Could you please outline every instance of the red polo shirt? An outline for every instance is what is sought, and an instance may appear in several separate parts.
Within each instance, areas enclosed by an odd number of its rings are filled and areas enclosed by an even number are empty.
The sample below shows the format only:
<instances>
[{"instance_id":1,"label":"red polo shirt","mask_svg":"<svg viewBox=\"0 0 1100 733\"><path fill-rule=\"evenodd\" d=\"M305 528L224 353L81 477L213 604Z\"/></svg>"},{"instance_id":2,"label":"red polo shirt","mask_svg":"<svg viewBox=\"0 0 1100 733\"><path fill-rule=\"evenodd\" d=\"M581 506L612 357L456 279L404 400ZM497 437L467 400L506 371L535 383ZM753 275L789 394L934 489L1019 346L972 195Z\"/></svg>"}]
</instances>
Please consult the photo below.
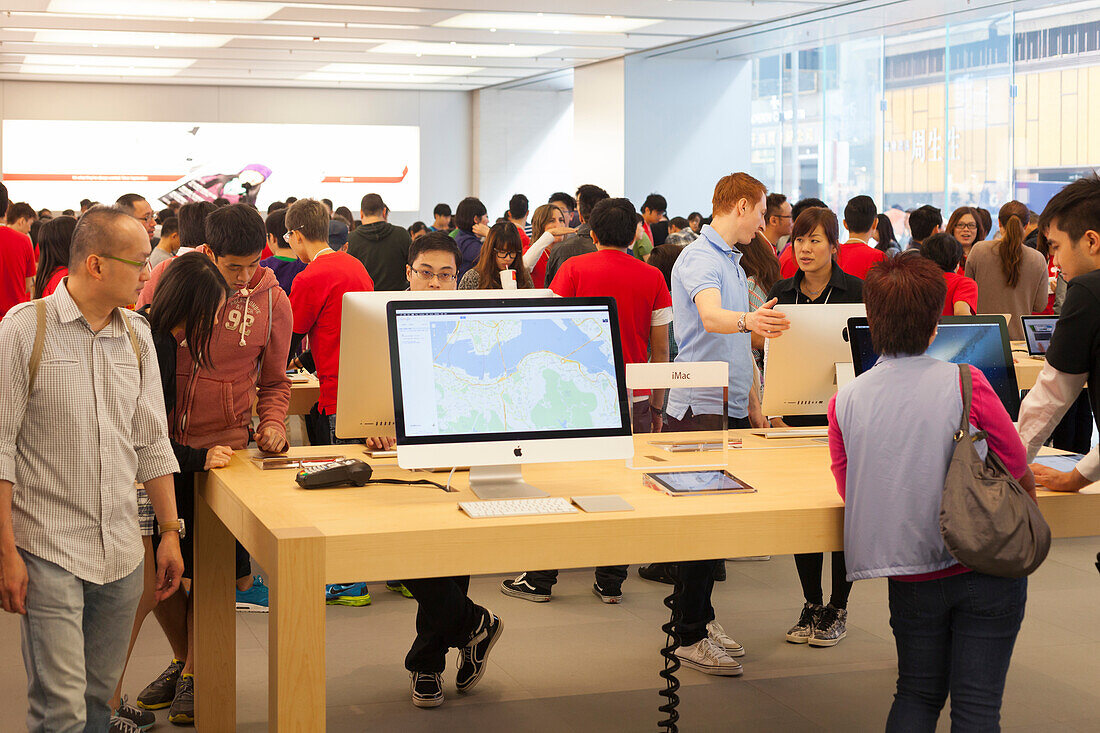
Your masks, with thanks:
<instances>
[{"instance_id":1,"label":"red polo shirt","mask_svg":"<svg viewBox=\"0 0 1100 733\"><path fill-rule=\"evenodd\" d=\"M876 264L886 259L885 253L869 246L864 242L857 240L853 240L840 245L838 255L838 263L841 269L847 273L861 279L865 279L867 272Z\"/></svg>"}]
</instances>

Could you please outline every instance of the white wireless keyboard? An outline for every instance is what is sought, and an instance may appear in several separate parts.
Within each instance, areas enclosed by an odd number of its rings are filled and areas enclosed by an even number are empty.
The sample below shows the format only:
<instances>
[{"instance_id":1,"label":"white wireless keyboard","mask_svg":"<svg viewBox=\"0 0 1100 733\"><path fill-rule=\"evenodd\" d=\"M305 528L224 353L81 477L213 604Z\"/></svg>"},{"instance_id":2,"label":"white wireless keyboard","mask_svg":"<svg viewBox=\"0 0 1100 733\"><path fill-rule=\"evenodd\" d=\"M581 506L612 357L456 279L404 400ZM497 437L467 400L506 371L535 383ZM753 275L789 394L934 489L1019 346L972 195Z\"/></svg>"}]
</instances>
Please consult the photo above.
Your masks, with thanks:
<instances>
[{"instance_id":1,"label":"white wireless keyboard","mask_svg":"<svg viewBox=\"0 0 1100 733\"><path fill-rule=\"evenodd\" d=\"M810 428L777 428L753 430L752 434L764 437L768 439L783 438L802 438L827 437L828 433L828 427L812 427Z\"/></svg>"},{"instance_id":2,"label":"white wireless keyboard","mask_svg":"<svg viewBox=\"0 0 1100 733\"><path fill-rule=\"evenodd\" d=\"M516 516L573 513L579 511L564 497L548 497L542 498L459 502L458 507L472 518L482 518Z\"/></svg>"}]
</instances>

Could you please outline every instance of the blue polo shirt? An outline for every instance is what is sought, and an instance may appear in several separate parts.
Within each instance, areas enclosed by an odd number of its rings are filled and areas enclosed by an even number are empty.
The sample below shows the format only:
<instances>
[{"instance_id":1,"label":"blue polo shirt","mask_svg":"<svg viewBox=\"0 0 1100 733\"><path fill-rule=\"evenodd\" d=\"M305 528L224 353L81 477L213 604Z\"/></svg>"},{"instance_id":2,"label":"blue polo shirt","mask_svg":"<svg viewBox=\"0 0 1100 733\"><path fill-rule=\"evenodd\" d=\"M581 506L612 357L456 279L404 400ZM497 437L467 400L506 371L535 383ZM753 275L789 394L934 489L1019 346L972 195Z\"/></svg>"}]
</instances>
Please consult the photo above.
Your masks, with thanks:
<instances>
[{"instance_id":1,"label":"blue polo shirt","mask_svg":"<svg viewBox=\"0 0 1100 733\"><path fill-rule=\"evenodd\" d=\"M706 332L693 298L700 292L711 287L719 290L722 309L744 313L750 310L747 278L740 264L741 252L731 246L709 225L704 225L699 237L682 251L672 270L672 295L675 333L678 349L675 362L722 361L729 363L728 417L745 418L748 413L748 400L753 378L753 361L750 335L746 333L721 334ZM666 411L674 419L682 420L689 406L694 415L720 415L722 411L722 393L720 389L683 389L671 389Z\"/></svg>"}]
</instances>

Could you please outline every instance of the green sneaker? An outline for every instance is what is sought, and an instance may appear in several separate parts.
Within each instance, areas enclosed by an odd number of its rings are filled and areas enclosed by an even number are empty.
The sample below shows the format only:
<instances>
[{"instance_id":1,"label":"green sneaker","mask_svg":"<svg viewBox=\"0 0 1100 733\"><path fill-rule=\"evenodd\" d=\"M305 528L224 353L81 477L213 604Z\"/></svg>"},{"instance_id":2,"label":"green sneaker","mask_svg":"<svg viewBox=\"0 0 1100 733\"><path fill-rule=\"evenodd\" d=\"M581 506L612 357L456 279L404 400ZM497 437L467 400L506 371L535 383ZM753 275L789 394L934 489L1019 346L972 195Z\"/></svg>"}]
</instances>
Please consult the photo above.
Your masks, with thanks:
<instances>
[{"instance_id":1,"label":"green sneaker","mask_svg":"<svg viewBox=\"0 0 1100 733\"><path fill-rule=\"evenodd\" d=\"M413 594L402 583L395 581L387 581L386 586L387 590L394 592L399 593L404 597L409 599L413 598Z\"/></svg>"},{"instance_id":2,"label":"green sneaker","mask_svg":"<svg viewBox=\"0 0 1100 733\"><path fill-rule=\"evenodd\" d=\"M340 605L356 607L370 605L371 599L366 583L361 582L348 584L334 584L326 587L326 604L331 605Z\"/></svg>"}]
</instances>

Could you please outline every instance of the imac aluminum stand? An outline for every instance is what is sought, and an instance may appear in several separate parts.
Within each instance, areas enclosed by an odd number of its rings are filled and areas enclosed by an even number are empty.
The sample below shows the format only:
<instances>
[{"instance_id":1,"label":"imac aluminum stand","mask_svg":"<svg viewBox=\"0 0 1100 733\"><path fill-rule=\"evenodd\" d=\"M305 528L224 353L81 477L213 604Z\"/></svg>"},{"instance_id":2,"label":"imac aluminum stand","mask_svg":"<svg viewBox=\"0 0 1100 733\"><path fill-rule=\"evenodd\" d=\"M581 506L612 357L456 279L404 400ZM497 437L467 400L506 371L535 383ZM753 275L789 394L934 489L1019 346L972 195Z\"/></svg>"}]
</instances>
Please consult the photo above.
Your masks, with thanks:
<instances>
[{"instance_id":1,"label":"imac aluminum stand","mask_svg":"<svg viewBox=\"0 0 1100 733\"><path fill-rule=\"evenodd\" d=\"M532 486L523 481L521 467L517 465L496 465L488 466L471 467L469 478L470 487L480 499L489 500L549 497L548 493Z\"/></svg>"}]
</instances>

